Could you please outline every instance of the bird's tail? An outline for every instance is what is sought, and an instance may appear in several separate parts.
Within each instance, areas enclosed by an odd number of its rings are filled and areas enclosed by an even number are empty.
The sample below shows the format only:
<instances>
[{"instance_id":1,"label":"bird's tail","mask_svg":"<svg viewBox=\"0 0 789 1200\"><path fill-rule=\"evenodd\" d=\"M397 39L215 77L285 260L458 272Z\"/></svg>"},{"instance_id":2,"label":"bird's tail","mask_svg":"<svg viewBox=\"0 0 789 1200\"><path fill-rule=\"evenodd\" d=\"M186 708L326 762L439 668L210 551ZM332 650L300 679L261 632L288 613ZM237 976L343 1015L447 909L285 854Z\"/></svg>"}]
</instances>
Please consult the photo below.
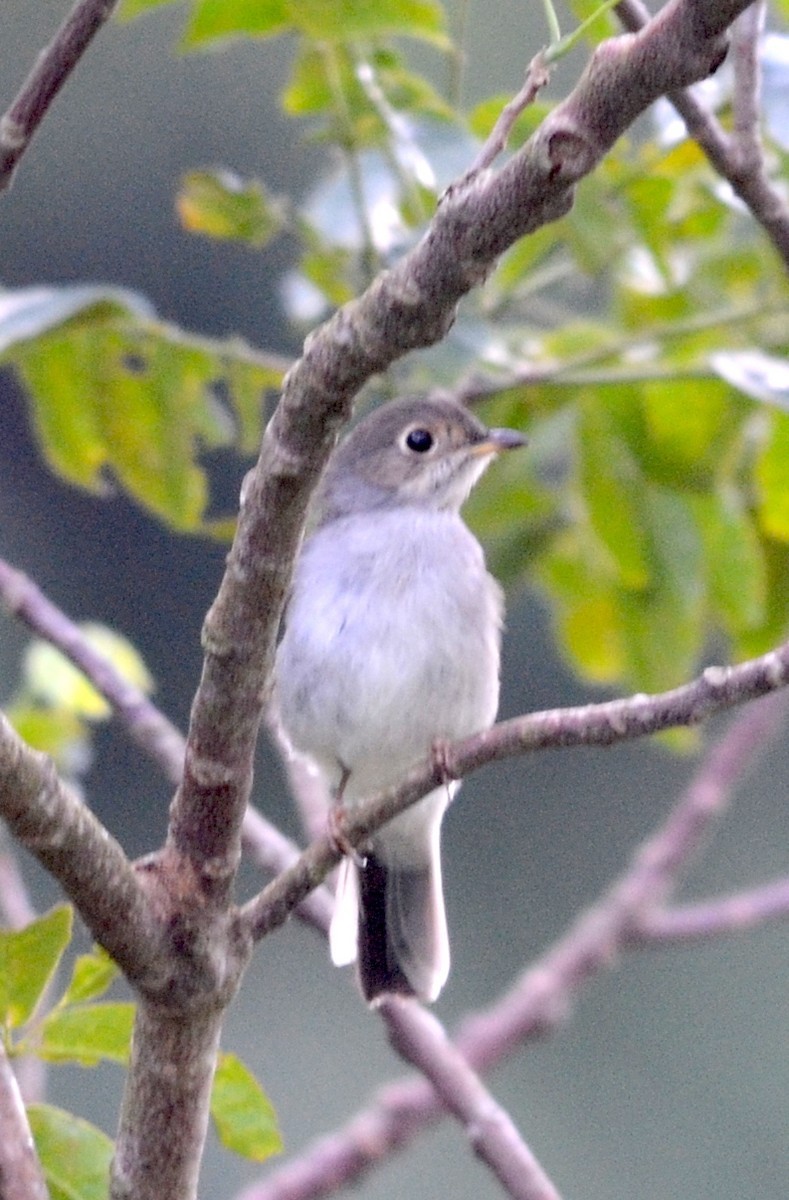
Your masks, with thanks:
<instances>
[{"instance_id":1,"label":"bird's tail","mask_svg":"<svg viewBox=\"0 0 789 1200\"><path fill-rule=\"evenodd\" d=\"M440 851L440 823L448 798L444 791L439 801L422 809L421 853L414 854L413 819L406 838L398 827L398 817L373 842L362 867L345 858L342 864L330 937L332 959L338 966L357 959L360 984L366 1000L372 1004L388 994L413 995L428 1003L436 999L449 974L449 945L442 885Z\"/></svg>"}]
</instances>

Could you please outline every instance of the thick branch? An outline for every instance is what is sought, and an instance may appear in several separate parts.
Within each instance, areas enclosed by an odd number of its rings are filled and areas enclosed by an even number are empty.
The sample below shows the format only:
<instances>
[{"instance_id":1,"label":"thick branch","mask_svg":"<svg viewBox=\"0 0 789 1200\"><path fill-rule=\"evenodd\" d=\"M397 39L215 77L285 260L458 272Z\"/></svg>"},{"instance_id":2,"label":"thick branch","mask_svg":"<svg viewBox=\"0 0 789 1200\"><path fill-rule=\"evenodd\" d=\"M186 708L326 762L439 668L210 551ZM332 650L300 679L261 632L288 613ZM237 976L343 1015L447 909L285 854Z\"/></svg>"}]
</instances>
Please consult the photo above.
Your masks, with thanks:
<instances>
[{"instance_id":1,"label":"thick branch","mask_svg":"<svg viewBox=\"0 0 789 1200\"><path fill-rule=\"evenodd\" d=\"M112 1169L110 1200L160 1200L164 1197L196 1196L199 1170L209 1115L209 1099L219 1043L223 1011L219 1004L211 1011L185 1013L181 1010L168 1010L143 1000L138 1004L132 1048L132 1054Z\"/></svg>"},{"instance_id":2,"label":"thick branch","mask_svg":"<svg viewBox=\"0 0 789 1200\"><path fill-rule=\"evenodd\" d=\"M98 32L110 16L119 0L78 0L51 42L39 55L31 71L10 107L0 120L0 192L10 186L17 164L57 94Z\"/></svg>"},{"instance_id":3,"label":"thick branch","mask_svg":"<svg viewBox=\"0 0 789 1200\"><path fill-rule=\"evenodd\" d=\"M0 713L0 814L16 837L58 881L78 909L89 929L133 982L141 986L159 986L164 982L155 949L161 945L161 935L153 920L147 895L122 849L79 798L60 780L49 757L31 749L22 741Z\"/></svg>"}]
</instances>

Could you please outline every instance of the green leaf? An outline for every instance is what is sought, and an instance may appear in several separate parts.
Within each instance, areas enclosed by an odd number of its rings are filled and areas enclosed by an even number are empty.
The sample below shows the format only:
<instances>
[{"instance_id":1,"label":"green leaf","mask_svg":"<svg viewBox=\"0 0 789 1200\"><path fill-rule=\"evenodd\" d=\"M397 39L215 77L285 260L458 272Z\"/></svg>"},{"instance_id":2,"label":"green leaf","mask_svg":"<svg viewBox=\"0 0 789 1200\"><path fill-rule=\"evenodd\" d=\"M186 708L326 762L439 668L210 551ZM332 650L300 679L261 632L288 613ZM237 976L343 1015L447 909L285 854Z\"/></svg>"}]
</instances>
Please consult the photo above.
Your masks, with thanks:
<instances>
[{"instance_id":1,"label":"green leaf","mask_svg":"<svg viewBox=\"0 0 789 1200\"><path fill-rule=\"evenodd\" d=\"M627 680L638 690L661 691L677 685L693 673L707 633L703 618L705 595L701 539L687 498L671 490L648 486L645 490L642 512L654 564L649 587L637 590L620 588L617 605L622 626L622 642L628 661Z\"/></svg>"},{"instance_id":2,"label":"green leaf","mask_svg":"<svg viewBox=\"0 0 789 1200\"><path fill-rule=\"evenodd\" d=\"M108 703L83 674L62 652L49 643L35 639L27 648L23 662L23 676L26 689L36 701L51 708L69 711L86 720L106 720L112 712ZM84 623L80 629L89 644L111 662L121 676L139 690L148 693L153 690L153 681L139 653L129 640L105 626L95 623Z\"/></svg>"},{"instance_id":3,"label":"green leaf","mask_svg":"<svg viewBox=\"0 0 789 1200\"><path fill-rule=\"evenodd\" d=\"M103 995L119 974L119 969L107 953L100 947L94 947L93 953L80 955L75 962L70 983L60 1003L66 1005L72 1005L90 1000L94 1000Z\"/></svg>"},{"instance_id":4,"label":"green leaf","mask_svg":"<svg viewBox=\"0 0 789 1200\"><path fill-rule=\"evenodd\" d=\"M227 1148L254 1161L260 1162L281 1151L283 1147L273 1106L250 1071L234 1054L224 1053L220 1055L214 1080L211 1102L211 1112L221 1141Z\"/></svg>"},{"instance_id":5,"label":"green leaf","mask_svg":"<svg viewBox=\"0 0 789 1200\"><path fill-rule=\"evenodd\" d=\"M771 435L756 464L755 472L759 493L758 513L761 525L769 535L781 541L789 541L789 415L776 411L771 418Z\"/></svg>"},{"instance_id":6,"label":"green leaf","mask_svg":"<svg viewBox=\"0 0 789 1200\"><path fill-rule=\"evenodd\" d=\"M20 697L7 708L6 714L19 735L33 748L45 752L53 758L59 770L70 776L82 773L90 760L89 737L85 723L72 711L60 709L44 708L39 704Z\"/></svg>"},{"instance_id":7,"label":"green leaf","mask_svg":"<svg viewBox=\"0 0 789 1200\"><path fill-rule=\"evenodd\" d=\"M642 589L649 583L651 575L648 540L645 532L642 508L643 480L637 460L632 454L609 409L597 396L581 404L578 438L580 462L580 478L585 502L595 531L616 562L622 582L627 588Z\"/></svg>"},{"instance_id":8,"label":"green leaf","mask_svg":"<svg viewBox=\"0 0 789 1200\"><path fill-rule=\"evenodd\" d=\"M0 1013L5 1026L12 1029L21 1026L30 1018L55 972L63 952L70 941L73 917L71 906L62 904L18 931L0 931Z\"/></svg>"},{"instance_id":9,"label":"green leaf","mask_svg":"<svg viewBox=\"0 0 789 1200\"><path fill-rule=\"evenodd\" d=\"M711 603L716 617L720 618L729 632L736 636L759 627L765 621L767 600L767 573L764 550L750 515L739 493L732 486L719 492L692 498L691 503L702 537Z\"/></svg>"},{"instance_id":10,"label":"green leaf","mask_svg":"<svg viewBox=\"0 0 789 1200\"><path fill-rule=\"evenodd\" d=\"M197 0L185 38L185 46L195 48L229 37L250 35L266 37L292 28L317 41L347 41L360 38L378 38L396 35L412 37L445 49L450 46L443 9L431 0L332 0L331 4L323 0Z\"/></svg>"},{"instance_id":11,"label":"green leaf","mask_svg":"<svg viewBox=\"0 0 789 1200\"><path fill-rule=\"evenodd\" d=\"M281 33L292 27L289 0L197 0L183 42L185 49L198 49L222 39L247 36L267 37Z\"/></svg>"},{"instance_id":12,"label":"green leaf","mask_svg":"<svg viewBox=\"0 0 789 1200\"><path fill-rule=\"evenodd\" d=\"M595 44L607 38L614 36L621 31L614 16L605 10L584 30L585 36L591 43ZM601 9L600 0L571 0L570 7L574 15L581 21L586 21Z\"/></svg>"},{"instance_id":13,"label":"green leaf","mask_svg":"<svg viewBox=\"0 0 789 1200\"><path fill-rule=\"evenodd\" d=\"M560 643L573 666L593 682L600 684L614 684L624 677L626 664L616 582L579 527L565 531L555 539L539 562L536 575L548 592Z\"/></svg>"},{"instance_id":14,"label":"green leaf","mask_svg":"<svg viewBox=\"0 0 789 1200\"><path fill-rule=\"evenodd\" d=\"M84 1004L55 1009L41 1024L39 1052L41 1057L49 1061L74 1062L84 1066L93 1066L104 1060L125 1064L128 1059L135 1009L132 1003L108 1003Z\"/></svg>"},{"instance_id":15,"label":"green leaf","mask_svg":"<svg viewBox=\"0 0 789 1200\"><path fill-rule=\"evenodd\" d=\"M51 1200L106 1200L109 1188L109 1174L114 1144L101 1130L74 1115L49 1105L36 1104L28 1106L27 1113L38 1156L42 1166Z\"/></svg>"},{"instance_id":16,"label":"green leaf","mask_svg":"<svg viewBox=\"0 0 789 1200\"><path fill-rule=\"evenodd\" d=\"M116 19L125 22L129 22L151 10L173 3L180 3L180 0L122 0L116 12Z\"/></svg>"},{"instance_id":17,"label":"green leaf","mask_svg":"<svg viewBox=\"0 0 789 1200\"><path fill-rule=\"evenodd\" d=\"M261 182L257 180L245 181L233 173L226 170L211 171L193 171L183 176L176 200L176 205L181 222L188 231L216 239L240 241L256 248L264 247L283 227L285 219L283 206L270 196Z\"/></svg>"},{"instance_id":18,"label":"green leaf","mask_svg":"<svg viewBox=\"0 0 789 1200\"><path fill-rule=\"evenodd\" d=\"M641 390L641 405L644 416L646 436L640 438L637 449L644 469L656 480L681 488L708 491L720 473L734 443L739 436L745 406L722 381L712 378L702 380L688 379L645 382Z\"/></svg>"},{"instance_id":19,"label":"green leaf","mask_svg":"<svg viewBox=\"0 0 789 1200\"><path fill-rule=\"evenodd\" d=\"M259 438L264 390L277 385L283 372L236 341L221 343L191 337L140 315L139 308L96 297L96 289L36 289L16 295L16 321L4 323L0 302L0 341L30 395L34 426L43 449L53 468L71 482L101 495L106 489L107 468L139 503L178 530L199 531L208 501L208 483L198 457L202 450L241 443L245 450ZM19 311L23 307L28 319L20 324ZM233 413L219 402L220 393Z\"/></svg>"}]
</instances>

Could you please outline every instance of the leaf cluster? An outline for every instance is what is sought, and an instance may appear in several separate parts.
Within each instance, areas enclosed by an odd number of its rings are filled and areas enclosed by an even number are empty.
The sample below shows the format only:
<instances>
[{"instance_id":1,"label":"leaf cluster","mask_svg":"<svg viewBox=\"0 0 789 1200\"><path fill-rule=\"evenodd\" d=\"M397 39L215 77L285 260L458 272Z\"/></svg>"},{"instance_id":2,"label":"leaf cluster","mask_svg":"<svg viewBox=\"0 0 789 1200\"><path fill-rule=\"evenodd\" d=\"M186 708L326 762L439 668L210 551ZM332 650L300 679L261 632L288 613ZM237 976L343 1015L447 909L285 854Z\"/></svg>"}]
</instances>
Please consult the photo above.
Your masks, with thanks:
<instances>
[{"instance_id":1,"label":"leaf cluster","mask_svg":"<svg viewBox=\"0 0 789 1200\"><path fill-rule=\"evenodd\" d=\"M69 905L60 905L20 930L0 931L0 1018L5 1051L12 1059L31 1054L48 1063L96 1067L101 1061L125 1065L129 1056L135 1006L128 1002L103 998L120 973L108 955L99 948L75 958L68 983L56 1002L50 1002L59 965L72 937L73 912ZM107 1194L113 1143L105 1133L81 1118L45 1103L28 1106L28 1118L52 1200L104 1200ZM281 1150L282 1145L272 1105L248 1069L232 1054L219 1055L211 1103L212 1119L223 1146L258 1163Z\"/></svg>"}]
</instances>

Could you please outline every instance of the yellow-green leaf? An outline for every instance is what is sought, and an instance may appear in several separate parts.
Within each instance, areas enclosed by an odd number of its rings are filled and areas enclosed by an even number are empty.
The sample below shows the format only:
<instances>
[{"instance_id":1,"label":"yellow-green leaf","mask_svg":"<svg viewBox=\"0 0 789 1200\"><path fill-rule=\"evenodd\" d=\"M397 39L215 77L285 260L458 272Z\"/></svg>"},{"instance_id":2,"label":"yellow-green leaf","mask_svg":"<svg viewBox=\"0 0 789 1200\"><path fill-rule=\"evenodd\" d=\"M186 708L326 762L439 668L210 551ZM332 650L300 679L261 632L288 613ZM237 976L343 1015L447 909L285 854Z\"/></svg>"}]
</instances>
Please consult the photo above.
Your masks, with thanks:
<instances>
[{"instance_id":1,"label":"yellow-green leaf","mask_svg":"<svg viewBox=\"0 0 789 1200\"><path fill-rule=\"evenodd\" d=\"M51 1200L106 1200L109 1187L109 1173L114 1144L101 1130L68 1112L49 1105L35 1104L28 1107L27 1113L38 1156L42 1166Z\"/></svg>"},{"instance_id":2,"label":"yellow-green leaf","mask_svg":"<svg viewBox=\"0 0 789 1200\"><path fill-rule=\"evenodd\" d=\"M36 640L29 645L24 657L23 670L26 686L34 699L52 708L73 712L76 716L91 720L103 720L108 718L111 710L107 702L82 673L57 649L49 643ZM153 681L138 651L125 637L106 627L95 623L85 623L81 628L87 642L111 662L125 680L144 692L153 691Z\"/></svg>"},{"instance_id":3,"label":"yellow-green leaf","mask_svg":"<svg viewBox=\"0 0 789 1200\"><path fill-rule=\"evenodd\" d=\"M649 583L651 574L648 538L646 534L643 510L643 492L644 482L638 463L624 439L618 432L614 420L597 394L582 403L578 433L581 484L584 498L595 532L614 558L620 573L622 582L627 588L642 589Z\"/></svg>"},{"instance_id":4,"label":"yellow-green leaf","mask_svg":"<svg viewBox=\"0 0 789 1200\"><path fill-rule=\"evenodd\" d=\"M759 491L759 515L762 526L769 535L781 541L789 541L789 415L775 411L771 416L772 425L771 434L767 445L756 464L756 478Z\"/></svg>"},{"instance_id":5,"label":"yellow-green leaf","mask_svg":"<svg viewBox=\"0 0 789 1200\"><path fill-rule=\"evenodd\" d=\"M282 1141L273 1106L248 1068L234 1054L222 1053L218 1062L211 1099L211 1112L221 1141L229 1149L254 1161L262 1161L282 1150Z\"/></svg>"},{"instance_id":6,"label":"yellow-green leaf","mask_svg":"<svg viewBox=\"0 0 789 1200\"><path fill-rule=\"evenodd\" d=\"M39 1054L48 1061L75 1062L85 1066L92 1066L103 1060L126 1064L128 1058L135 1008L131 1003L109 1003L84 1004L58 1008L46 1017L41 1026Z\"/></svg>"},{"instance_id":7,"label":"yellow-green leaf","mask_svg":"<svg viewBox=\"0 0 789 1200\"><path fill-rule=\"evenodd\" d=\"M207 477L199 459L202 450L242 444L245 451L261 427L263 393L280 382L282 371L235 340L222 343L187 336L175 328L161 325L111 290L64 287L60 289L33 289L0 298L0 348L16 369L29 394L35 430L51 466L71 482L97 493L105 491L108 468L137 501L172 526L183 531L199 531L208 501Z\"/></svg>"},{"instance_id":8,"label":"yellow-green leaf","mask_svg":"<svg viewBox=\"0 0 789 1200\"><path fill-rule=\"evenodd\" d=\"M0 1017L7 1028L18 1028L30 1018L55 972L63 952L70 940L73 916L70 906L61 904L19 931L0 931Z\"/></svg>"},{"instance_id":9,"label":"yellow-green leaf","mask_svg":"<svg viewBox=\"0 0 789 1200\"><path fill-rule=\"evenodd\" d=\"M261 182L257 180L244 181L229 170L215 171L192 171L183 176L176 200L176 206L181 222L188 231L216 239L240 241L256 248L264 247L282 228L285 220L284 207L270 196Z\"/></svg>"},{"instance_id":10,"label":"yellow-green leaf","mask_svg":"<svg viewBox=\"0 0 789 1200\"><path fill-rule=\"evenodd\" d=\"M119 969L107 953L100 947L95 947L92 953L78 956L73 969L72 977L61 1003L71 1005L95 999L102 995L119 974Z\"/></svg>"},{"instance_id":11,"label":"yellow-green leaf","mask_svg":"<svg viewBox=\"0 0 789 1200\"><path fill-rule=\"evenodd\" d=\"M290 29L297 30L317 41L345 41L356 38L381 38L395 35L413 37L443 48L450 46L442 6L432 0L332 0L331 4L323 0L196 0L185 40L187 48L197 48L220 39L247 35L266 37Z\"/></svg>"}]
</instances>

